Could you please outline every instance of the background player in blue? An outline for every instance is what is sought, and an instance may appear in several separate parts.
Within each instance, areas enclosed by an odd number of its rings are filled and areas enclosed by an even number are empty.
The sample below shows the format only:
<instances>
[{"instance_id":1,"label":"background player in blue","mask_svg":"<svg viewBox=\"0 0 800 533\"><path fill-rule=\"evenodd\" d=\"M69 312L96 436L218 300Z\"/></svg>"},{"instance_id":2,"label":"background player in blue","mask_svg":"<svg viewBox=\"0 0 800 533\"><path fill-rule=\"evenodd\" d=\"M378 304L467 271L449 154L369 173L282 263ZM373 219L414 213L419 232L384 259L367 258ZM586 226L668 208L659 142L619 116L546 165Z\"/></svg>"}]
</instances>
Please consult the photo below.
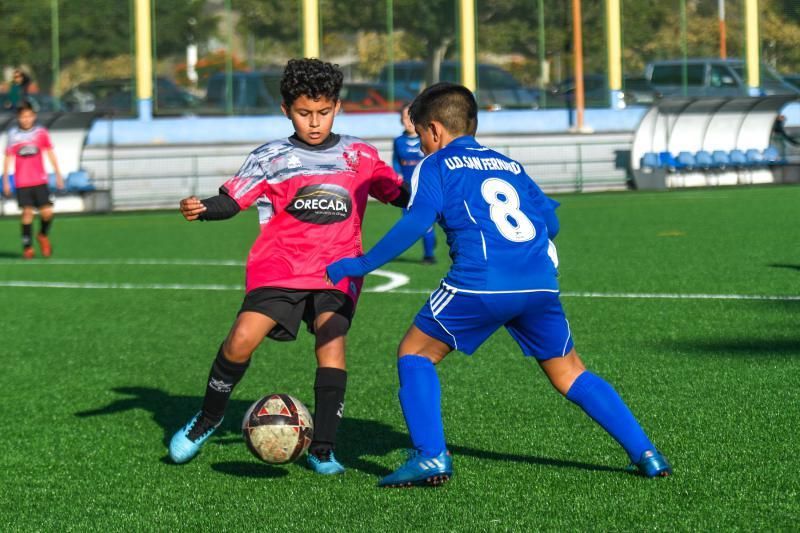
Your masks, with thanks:
<instances>
[{"instance_id":1,"label":"background player in blue","mask_svg":"<svg viewBox=\"0 0 800 533\"><path fill-rule=\"evenodd\" d=\"M420 145L420 139L409 116L410 103L401 109L401 122L404 128L404 133L395 138L393 144L393 168L403 179L406 183L410 185L415 168L424 157ZM434 253L436 242L434 227L432 225L422 237L424 253L422 262L426 264L434 264L436 261ZM404 209L404 213L408 211Z\"/></svg>"},{"instance_id":2,"label":"background player in blue","mask_svg":"<svg viewBox=\"0 0 800 533\"><path fill-rule=\"evenodd\" d=\"M558 297L557 256L552 240L558 232L557 203L545 196L517 162L477 143L473 136L477 128L477 106L473 94L463 86L439 82L420 93L409 111L427 156L414 171L409 211L366 255L339 260L327 267L328 278L335 283L344 276L362 276L401 254L437 219L446 234L453 266L419 312L398 348L399 398L414 448L405 464L380 481L380 486L439 485L452 475L452 459L446 447L441 415L440 386L434 365L455 348L470 355L498 328L504 325L526 356L534 356L555 388L582 409L620 443L631 459L631 467L649 477L670 475L672 467L655 448L619 395L605 380L586 370L573 345L571 332Z\"/></svg>"}]
</instances>

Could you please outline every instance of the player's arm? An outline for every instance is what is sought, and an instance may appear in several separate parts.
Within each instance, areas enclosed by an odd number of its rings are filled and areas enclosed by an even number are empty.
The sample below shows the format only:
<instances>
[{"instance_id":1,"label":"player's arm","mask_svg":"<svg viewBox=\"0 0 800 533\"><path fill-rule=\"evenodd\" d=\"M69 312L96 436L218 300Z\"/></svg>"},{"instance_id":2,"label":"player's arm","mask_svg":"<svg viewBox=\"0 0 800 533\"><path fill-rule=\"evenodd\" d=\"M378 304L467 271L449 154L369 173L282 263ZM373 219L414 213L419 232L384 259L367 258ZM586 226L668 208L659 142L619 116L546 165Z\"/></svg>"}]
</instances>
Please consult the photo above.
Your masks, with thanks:
<instances>
[{"instance_id":1,"label":"player's arm","mask_svg":"<svg viewBox=\"0 0 800 533\"><path fill-rule=\"evenodd\" d=\"M231 218L243 210L247 209L257 198L263 194L267 186L266 175L255 152L250 154L235 176L228 180L220 187L218 195L201 200L193 196L181 200L180 205L181 214L189 221L198 220L223 220Z\"/></svg>"},{"instance_id":2,"label":"player's arm","mask_svg":"<svg viewBox=\"0 0 800 533\"><path fill-rule=\"evenodd\" d=\"M60 171L55 153L52 147L45 150L45 152L54 170L56 177L56 187L59 191L64 189L64 182L63 177Z\"/></svg>"},{"instance_id":3,"label":"player's arm","mask_svg":"<svg viewBox=\"0 0 800 533\"><path fill-rule=\"evenodd\" d=\"M12 156L6 153L4 160L3 166L2 181L2 190L4 196L11 196L9 176L10 164L10 160Z\"/></svg>"},{"instance_id":4,"label":"player's arm","mask_svg":"<svg viewBox=\"0 0 800 533\"><path fill-rule=\"evenodd\" d=\"M393 143L393 148L392 167L396 174L402 176L402 166L400 162L399 152L398 147L398 139L395 139Z\"/></svg>"},{"instance_id":5,"label":"player's arm","mask_svg":"<svg viewBox=\"0 0 800 533\"><path fill-rule=\"evenodd\" d=\"M407 183L403 181L399 173L379 159L376 153L372 174L372 178L369 191L370 195L382 202L403 208L407 207L410 196L410 189Z\"/></svg>"},{"instance_id":6,"label":"player's arm","mask_svg":"<svg viewBox=\"0 0 800 533\"><path fill-rule=\"evenodd\" d=\"M411 208L368 253L359 257L342 259L328 266L326 272L329 280L334 284L338 283L343 277L361 277L385 264L401 254L417 242L437 220L438 213L435 209L426 205Z\"/></svg>"},{"instance_id":7,"label":"player's arm","mask_svg":"<svg viewBox=\"0 0 800 533\"><path fill-rule=\"evenodd\" d=\"M335 284L345 277L361 277L383 265L401 254L419 240L437 220L443 205L443 198L441 177L435 163L429 160L424 160L416 167L412 182L411 198L408 207L408 211L370 251L359 257L342 259L328 266L326 273L329 280Z\"/></svg>"},{"instance_id":8,"label":"player's arm","mask_svg":"<svg viewBox=\"0 0 800 533\"><path fill-rule=\"evenodd\" d=\"M559 202L548 197L543 192L533 180L529 176L525 176L530 180L530 192L533 198L534 204L542 216L546 225L549 239L554 239L560 230L560 223L557 215L555 211L560 204Z\"/></svg>"},{"instance_id":9,"label":"player's arm","mask_svg":"<svg viewBox=\"0 0 800 533\"><path fill-rule=\"evenodd\" d=\"M201 200L194 196L182 199L180 203L180 210L185 219L189 221L198 220L204 221L219 220L223 220L231 218L241 211L239 204L222 190L215 196Z\"/></svg>"}]
</instances>

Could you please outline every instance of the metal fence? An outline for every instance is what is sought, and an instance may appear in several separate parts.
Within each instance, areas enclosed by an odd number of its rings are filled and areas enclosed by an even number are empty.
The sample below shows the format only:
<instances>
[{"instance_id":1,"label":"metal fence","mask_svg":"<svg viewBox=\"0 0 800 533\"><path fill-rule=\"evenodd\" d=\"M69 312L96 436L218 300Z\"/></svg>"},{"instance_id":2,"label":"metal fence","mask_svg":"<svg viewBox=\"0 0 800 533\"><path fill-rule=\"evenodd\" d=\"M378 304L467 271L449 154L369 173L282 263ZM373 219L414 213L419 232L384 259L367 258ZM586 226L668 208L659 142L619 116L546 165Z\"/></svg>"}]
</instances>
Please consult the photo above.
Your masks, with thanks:
<instances>
[{"instance_id":1,"label":"metal fence","mask_svg":"<svg viewBox=\"0 0 800 533\"><path fill-rule=\"evenodd\" d=\"M88 147L83 153L82 166L92 175L96 187L111 190L114 209L148 209L175 207L179 199L188 195L207 196L214 195L222 183L235 173L254 146L250 145L231 144L202 146ZM628 180L628 160L631 138L631 133L587 136L577 135L559 135L481 138L482 142L517 160L525 166L527 172L547 192L572 192L626 189ZM372 140L386 162L391 160L391 139Z\"/></svg>"}]
</instances>

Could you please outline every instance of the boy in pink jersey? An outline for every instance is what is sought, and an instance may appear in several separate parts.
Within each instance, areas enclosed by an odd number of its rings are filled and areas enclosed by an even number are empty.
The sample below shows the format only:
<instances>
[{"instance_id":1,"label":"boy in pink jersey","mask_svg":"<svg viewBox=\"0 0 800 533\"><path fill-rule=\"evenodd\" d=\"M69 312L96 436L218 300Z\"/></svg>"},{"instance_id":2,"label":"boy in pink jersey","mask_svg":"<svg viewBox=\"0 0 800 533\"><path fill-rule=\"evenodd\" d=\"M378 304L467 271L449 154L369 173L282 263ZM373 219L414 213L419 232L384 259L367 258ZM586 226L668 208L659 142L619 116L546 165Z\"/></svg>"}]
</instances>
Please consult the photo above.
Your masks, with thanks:
<instances>
[{"instance_id":1,"label":"boy in pink jersey","mask_svg":"<svg viewBox=\"0 0 800 533\"><path fill-rule=\"evenodd\" d=\"M2 177L3 195L7 197L11 195L9 173L12 157L15 165L14 177L18 203L21 210L23 258L32 259L35 255L32 243L32 227L35 208L40 212L40 231L37 238L43 257L50 257L52 250L48 235L53 218L53 206L48 185L48 177L44 167L43 152L47 155L55 172L57 188L63 190L63 181L48 132L44 127L35 124L37 115L30 103L26 101L17 108L18 125L9 130Z\"/></svg>"},{"instance_id":2,"label":"boy in pink jersey","mask_svg":"<svg viewBox=\"0 0 800 533\"><path fill-rule=\"evenodd\" d=\"M334 117L340 107L339 95L343 76L337 66L315 59L289 60L281 82L282 111L292 122L296 134L264 144L250 154L237 174L220 187L220 195L202 200L192 197L181 200L180 211L187 220L219 220L229 218L256 203L262 228L249 253L246 270L246 296L233 327L218 352L209 375L202 409L171 438L169 454L177 464L189 461L220 424L233 389L247 369L252 353L266 336L279 341L295 340L302 320L315 335L317 366L315 387L314 438L309 449L308 465L320 474L341 474L345 469L334 457L336 433L342 416L346 384L345 341L361 287L361 278L343 278L333 289L325 281L325 268L330 262L362 253L361 227L368 196L404 208L409 193L391 167L381 161L375 148L358 138L331 133Z\"/></svg>"}]
</instances>

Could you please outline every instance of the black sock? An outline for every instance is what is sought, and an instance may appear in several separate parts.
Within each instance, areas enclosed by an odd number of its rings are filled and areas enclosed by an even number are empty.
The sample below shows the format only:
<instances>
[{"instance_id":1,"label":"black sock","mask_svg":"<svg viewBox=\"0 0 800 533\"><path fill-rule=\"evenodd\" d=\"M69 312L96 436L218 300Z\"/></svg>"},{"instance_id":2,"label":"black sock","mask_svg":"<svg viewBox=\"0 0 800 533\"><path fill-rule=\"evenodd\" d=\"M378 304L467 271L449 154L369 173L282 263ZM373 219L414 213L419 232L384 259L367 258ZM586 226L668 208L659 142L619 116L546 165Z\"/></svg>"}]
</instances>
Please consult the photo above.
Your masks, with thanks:
<instances>
[{"instance_id":1,"label":"black sock","mask_svg":"<svg viewBox=\"0 0 800 533\"><path fill-rule=\"evenodd\" d=\"M52 219L47 220L41 219L40 222L40 234L46 236L48 235L52 223Z\"/></svg>"},{"instance_id":2,"label":"black sock","mask_svg":"<svg viewBox=\"0 0 800 533\"><path fill-rule=\"evenodd\" d=\"M30 248L32 245L32 224L22 224L22 242L23 248Z\"/></svg>"},{"instance_id":3,"label":"black sock","mask_svg":"<svg viewBox=\"0 0 800 533\"><path fill-rule=\"evenodd\" d=\"M343 414L347 375L346 371L337 368L323 367L316 370L315 387L314 439L310 446L310 453L319 456L328 454L335 446L337 430Z\"/></svg>"},{"instance_id":4,"label":"black sock","mask_svg":"<svg viewBox=\"0 0 800 533\"><path fill-rule=\"evenodd\" d=\"M202 409L203 416L217 424L223 417L229 400L235 386L241 379L249 365L250 361L243 363L237 363L227 360L223 353L222 347L220 347L211 368Z\"/></svg>"}]
</instances>

